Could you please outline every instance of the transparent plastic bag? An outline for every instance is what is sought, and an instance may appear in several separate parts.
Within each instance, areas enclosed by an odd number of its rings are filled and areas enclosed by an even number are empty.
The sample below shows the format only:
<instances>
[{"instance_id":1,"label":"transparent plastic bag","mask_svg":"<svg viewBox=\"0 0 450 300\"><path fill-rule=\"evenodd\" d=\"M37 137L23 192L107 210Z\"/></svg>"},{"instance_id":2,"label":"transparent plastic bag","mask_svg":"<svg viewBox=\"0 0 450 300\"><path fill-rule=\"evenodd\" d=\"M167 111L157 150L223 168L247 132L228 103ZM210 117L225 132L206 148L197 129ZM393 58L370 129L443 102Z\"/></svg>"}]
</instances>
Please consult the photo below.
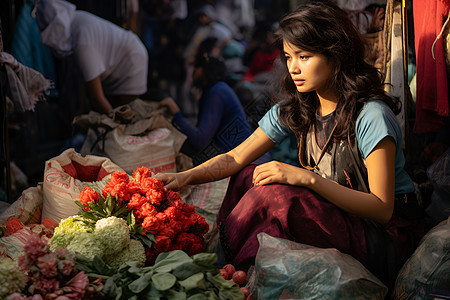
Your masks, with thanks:
<instances>
[{"instance_id":1,"label":"transparent plastic bag","mask_svg":"<svg viewBox=\"0 0 450 300\"><path fill-rule=\"evenodd\" d=\"M250 272L247 286L250 290L252 299L384 299L388 291L387 287L354 258L331 248L325 249L297 243L284 239L272 237L265 233L258 233L258 239L260 246L256 258L254 269Z\"/></svg>"},{"instance_id":2,"label":"transparent plastic bag","mask_svg":"<svg viewBox=\"0 0 450 300\"><path fill-rule=\"evenodd\" d=\"M450 217L450 147L427 169L427 175L433 187L433 192L431 196L431 202L426 209L426 212L428 216L427 222L432 226L434 226Z\"/></svg>"},{"instance_id":3,"label":"transparent plastic bag","mask_svg":"<svg viewBox=\"0 0 450 300\"><path fill-rule=\"evenodd\" d=\"M412 300L427 299L430 294L436 291L442 290L446 290L450 292L450 217L433 228L424 236L416 250L403 266L397 276L393 293L393 299L405 299Z\"/></svg>"}]
</instances>

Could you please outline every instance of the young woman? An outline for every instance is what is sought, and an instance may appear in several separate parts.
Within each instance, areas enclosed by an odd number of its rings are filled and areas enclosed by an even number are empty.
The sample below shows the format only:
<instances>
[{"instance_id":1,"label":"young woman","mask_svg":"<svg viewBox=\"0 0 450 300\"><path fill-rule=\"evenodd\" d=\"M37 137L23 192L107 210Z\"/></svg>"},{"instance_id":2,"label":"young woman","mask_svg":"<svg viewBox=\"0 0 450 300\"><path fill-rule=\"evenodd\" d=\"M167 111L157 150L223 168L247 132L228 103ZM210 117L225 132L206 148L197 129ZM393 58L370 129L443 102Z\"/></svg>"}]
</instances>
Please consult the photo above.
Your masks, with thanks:
<instances>
[{"instance_id":1,"label":"young woman","mask_svg":"<svg viewBox=\"0 0 450 300\"><path fill-rule=\"evenodd\" d=\"M401 131L393 111L393 100L385 94L381 77L378 71L364 61L364 45L359 34L344 11L332 2L320 1L303 5L282 20L277 31L284 70L280 81L281 100L271 108L259 123L259 128L239 146L192 169L176 174L157 174L156 177L164 182L167 189L177 189L187 184L196 184L233 175L217 219L222 247L236 265L247 267L253 263L259 245L255 236L260 232L319 247L335 248L356 258L386 283L392 283L395 273L412 252L422 235L420 215L410 214L402 217L396 211L396 199L403 199L402 203L416 203L413 182L405 171ZM299 158L302 168L273 161L256 166L249 164L287 136L292 131L298 138Z\"/></svg>"}]
</instances>

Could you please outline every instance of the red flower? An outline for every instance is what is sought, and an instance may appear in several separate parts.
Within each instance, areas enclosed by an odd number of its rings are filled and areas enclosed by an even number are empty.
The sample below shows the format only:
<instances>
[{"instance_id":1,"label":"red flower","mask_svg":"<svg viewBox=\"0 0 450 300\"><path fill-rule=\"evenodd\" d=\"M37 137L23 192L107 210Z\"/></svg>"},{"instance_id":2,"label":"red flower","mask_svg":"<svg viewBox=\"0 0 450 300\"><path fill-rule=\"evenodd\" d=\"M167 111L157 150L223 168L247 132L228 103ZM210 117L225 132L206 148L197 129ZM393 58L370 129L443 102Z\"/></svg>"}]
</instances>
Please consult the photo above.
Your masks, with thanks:
<instances>
[{"instance_id":1,"label":"red flower","mask_svg":"<svg viewBox=\"0 0 450 300\"><path fill-rule=\"evenodd\" d=\"M128 210L137 209L139 209L143 204L147 202L147 198L139 194L133 194L131 197L131 198L127 205Z\"/></svg>"},{"instance_id":2,"label":"red flower","mask_svg":"<svg viewBox=\"0 0 450 300\"><path fill-rule=\"evenodd\" d=\"M44 294L51 293L59 289L60 285L59 281L56 278L48 279L41 276L39 277L34 279L34 286L36 290L40 291L41 294Z\"/></svg>"},{"instance_id":3,"label":"red flower","mask_svg":"<svg viewBox=\"0 0 450 300\"><path fill-rule=\"evenodd\" d=\"M117 171L113 173L112 172L110 180L108 184L109 185L114 186L121 183L125 183L127 184L130 180L129 181L129 176L127 173L119 171Z\"/></svg>"},{"instance_id":4,"label":"red flower","mask_svg":"<svg viewBox=\"0 0 450 300\"><path fill-rule=\"evenodd\" d=\"M164 199L165 195L165 194L163 190L149 189L146 193L146 197L148 201L154 205L159 206Z\"/></svg>"},{"instance_id":5,"label":"red flower","mask_svg":"<svg viewBox=\"0 0 450 300\"><path fill-rule=\"evenodd\" d=\"M140 183L136 181L130 181L128 184L128 188L129 194L133 195L136 194L140 194L144 195L145 193L145 192Z\"/></svg>"},{"instance_id":6,"label":"red flower","mask_svg":"<svg viewBox=\"0 0 450 300\"><path fill-rule=\"evenodd\" d=\"M172 206L168 206L164 212L164 213L168 219L173 220L178 220L181 214L181 211L176 208Z\"/></svg>"},{"instance_id":7,"label":"red flower","mask_svg":"<svg viewBox=\"0 0 450 300\"><path fill-rule=\"evenodd\" d=\"M156 241L157 242L153 244L152 247L159 252L165 252L170 251L171 246L173 238L173 236L168 236L160 234L159 234L155 236Z\"/></svg>"},{"instance_id":8,"label":"red flower","mask_svg":"<svg viewBox=\"0 0 450 300\"><path fill-rule=\"evenodd\" d=\"M152 173L151 170L145 167L140 167L142 168L138 168L134 171L133 172L133 177L137 182L141 182L141 181L143 178L152 177Z\"/></svg>"},{"instance_id":9,"label":"red flower","mask_svg":"<svg viewBox=\"0 0 450 300\"><path fill-rule=\"evenodd\" d=\"M203 235L207 233L209 229L209 225L206 221L204 217L198 214L195 213L189 216L191 217L189 218L190 222L191 231L196 234L199 235Z\"/></svg>"},{"instance_id":10,"label":"red flower","mask_svg":"<svg viewBox=\"0 0 450 300\"><path fill-rule=\"evenodd\" d=\"M68 276L72 273L75 262L74 260L59 260L58 264L58 268L61 274Z\"/></svg>"},{"instance_id":11,"label":"red flower","mask_svg":"<svg viewBox=\"0 0 450 300\"><path fill-rule=\"evenodd\" d=\"M174 244L182 247L182 250L186 252L187 254L191 256L200 253L204 251L203 238L192 233L191 233L184 232L177 235L174 241Z\"/></svg>"},{"instance_id":12,"label":"red flower","mask_svg":"<svg viewBox=\"0 0 450 300\"><path fill-rule=\"evenodd\" d=\"M170 201L174 200L178 200L180 201L182 200L178 193L174 192L176 191L171 190L167 190L166 193L166 199L170 200Z\"/></svg>"},{"instance_id":13,"label":"red flower","mask_svg":"<svg viewBox=\"0 0 450 300\"><path fill-rule=\"evenodd\" d=\"M37 234L32 234L34 235L29 236L27 242L23 248L25 253L19 257L19 266L22 268L27 268L27 264L32 265L36 262L39 257L48 253L49 252L49 248L48 244L43 241Z\"/></svg>"},{"instance_id":14,"label":"red flower","mask_svg":"<svg viewBox=\"0 0 450 300\"><path fill-rule=\"evenodd\" d=\"M172 206L177 208L181 211L186 215L190 215L194 213L195 213L195 208L193 205L189 205L185 203L182 202L181 197L180 199L176 199L171 201L168 206Z\"/></svg>"},{"instance_id":15,"label":"red flower","mask_svg":"<svg viewBox=\"0 0 450 300\"><path fill-rule=\"evenodd\" d=\"M36 265L40 270L41 274L48 278L52 278L58 275L57 263L57 259L55 254L51 253L41 256L37 259Z\"/></svg>"},{"instance_id":16,"label":"red flower","mask_svg":"<svg viewBox=\"0 0 450 300\"><path fill-rule=\"evenodd\" d=\"M147 217L154 217L158 213L155 207L149 203L147 202L145 202L145 203L134 211L135 212L135 216L138 221L142 221L143 220Z\"/></svg>"},{"instance_id":17,"label":"red flower","mask_svg":"<svg viewBox=\"0 0 450 300\"><path fill-rule=\"evenodd\" d=\"M71 291L72 292L64 294L64 296L68 297L69 299L78 300L82 300L87 288L89 285L89 281L88 276L83 272L85 271L81 271L78 273L71 279L67 282L67 287L69 287Z\"/></svg>"},{"instance_id":18,"label":"red flower","mask_svg":"<svg viewBox=\"0 0 450 300\"><path fill-rule=\"evenodd\" d=\"M163 214L162 213L158 213L154 216L149 216L145 217L142 223L142 227L148 232L154 234L158 233L158 232L161 228L164 222L164 219L159 216Z\"/></svg>"},{"instance_id":19,"label":"red flower","mask_svg":"<svg viewBox=\"0 0 450 300\"><path fill-rule=\"evenodd\" d=\"M139 181L142 187L145 191L151 190L155 190L164 191L164 183L155 178L151 177L146 177L148 178L144 178Z\"/></svg>"},{"instance_id":20,"label":"red flower","mask_svg":"<svg viewBox=\"0 0 450 300\"><path fill-rule=\"evenodd\" d=\"M129 201L131 198L131 196L128 189L128 183L124 182L119 182L112 186L109 182L102 190L102 194L105 199L109 193L112 197L117 197L118 201L120 202Z\"/></svg>"},{"instance_id":21,"label":"red flower","mask_svg":"<svg viewBox=\"0 0 450 300\"><path fill-rule=\"evenodd\" d=\"M88 206L88 202L92 202L97 203L99 199L99 193L94 190L90 187L89 186L85 186L80 194L80 195L78 199L83 205Z\"/></svg>"},{"instance_id":22,"label":"red flower","mask_svg":"<svg viewBox=\"0 0 450 300\"><path fill-rule=\"evenodd\" d=\"M109 193L113 197L117 196L119 201L129 201L131 197L129 193L128 185L130 181L127 173L119 171L117 171L111 174L111 178L109 182L102 190L102 194L105 199Z\"/></svg>"}]
</instances>

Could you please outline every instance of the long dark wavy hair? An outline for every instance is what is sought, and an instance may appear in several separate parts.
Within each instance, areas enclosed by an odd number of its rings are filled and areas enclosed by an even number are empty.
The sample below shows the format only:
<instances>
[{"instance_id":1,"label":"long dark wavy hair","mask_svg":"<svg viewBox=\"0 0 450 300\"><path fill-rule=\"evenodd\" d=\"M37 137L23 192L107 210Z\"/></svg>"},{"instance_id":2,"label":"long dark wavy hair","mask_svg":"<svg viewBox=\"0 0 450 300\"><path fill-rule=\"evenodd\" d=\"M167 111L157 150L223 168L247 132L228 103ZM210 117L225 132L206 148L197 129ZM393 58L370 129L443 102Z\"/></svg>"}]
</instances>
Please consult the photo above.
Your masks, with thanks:
<instances>
[{"instance_id":1,"label":"long dark wavy hair","mask_svg":"<svg viewBox=\"0 0 450 300\"><path fill-rule=\"evenodd\" d=\"M332 2L323 0L310 2L300 6L281 20L277 33L277 45L280 50L279 64L280 70L277 90L279 94L275 101L279 103L279 119L282 125L289 128L297 135L298 141L300 163L305 166L303 153L305 149L306 135L315 122L318 99L316 92L299 93L288 71L286 60L283 49L283 41L289 43L303 50L324 55L328 60L333 69L328 84L335 88L340 98L335 111L336 127L333 137L335 142L340 140L347 139L353 140L355 133L355 126L357 115L364 102L370 99L378 99L384 101L396 112L396 106L393 99L385 93L382 75L376 68L365 62L364 57L365 45L358 31L349 18L345 11Z\"/></svg>"}]
</instances>

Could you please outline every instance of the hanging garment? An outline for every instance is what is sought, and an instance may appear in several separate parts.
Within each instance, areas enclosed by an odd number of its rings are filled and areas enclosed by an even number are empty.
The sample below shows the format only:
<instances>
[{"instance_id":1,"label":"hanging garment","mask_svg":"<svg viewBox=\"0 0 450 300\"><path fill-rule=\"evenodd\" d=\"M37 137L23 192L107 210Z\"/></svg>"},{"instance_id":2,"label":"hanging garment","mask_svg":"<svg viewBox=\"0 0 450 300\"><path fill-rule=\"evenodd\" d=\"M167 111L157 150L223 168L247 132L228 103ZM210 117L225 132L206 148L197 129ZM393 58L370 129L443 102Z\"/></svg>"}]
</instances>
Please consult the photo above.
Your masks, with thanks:
<instances>
[{"instance_id":1,"label":"hanging garment","mask_svg":"<svg viewBox=\"0 0 450 300\"><path fill-rule=\"evenodd\" d=\"M24 111L30 110L34 111L36 102L39 100L41 93L50 87L50 81L46 79L43 75L35 70L25 66L18 62L11 54L4 52L0 52L0 64L4 64L5 67L12 100L19 110Z\"/></svg>"},{"instance_id":2,"label":"hanging garment","mask_svg":"<svg viewBox=\"0 0 450 300\"><path fill-rule=\"evenodd\" d=\"M31 12L33 7L33 0L27 0L22 7L19 13L11 45L11 55L24 65L33 69L43 74L47 78L53 81L56 81L56 74L54 60L50 50L48 47L44 46L41 40L41 33L36 22L36 19L31 16Z\"/></svg>"},{"instance_id":3,"label":"hanging garment","mask_svg":"<svg viewBox=\"0 0 450 300\"><path fill-rule=\"evenodd\" d=\"M414 133L421 133L434 132L443 127L444 123L441 117L446 117L450 115L446 66L444 52L443 41L441 37L434 43L441 30L449 12L450 0L438 0L434 1L422 0L414 0L413 5L417 75L416 108L416 117L414 128Z\"/></svg>"}]
</instances>

